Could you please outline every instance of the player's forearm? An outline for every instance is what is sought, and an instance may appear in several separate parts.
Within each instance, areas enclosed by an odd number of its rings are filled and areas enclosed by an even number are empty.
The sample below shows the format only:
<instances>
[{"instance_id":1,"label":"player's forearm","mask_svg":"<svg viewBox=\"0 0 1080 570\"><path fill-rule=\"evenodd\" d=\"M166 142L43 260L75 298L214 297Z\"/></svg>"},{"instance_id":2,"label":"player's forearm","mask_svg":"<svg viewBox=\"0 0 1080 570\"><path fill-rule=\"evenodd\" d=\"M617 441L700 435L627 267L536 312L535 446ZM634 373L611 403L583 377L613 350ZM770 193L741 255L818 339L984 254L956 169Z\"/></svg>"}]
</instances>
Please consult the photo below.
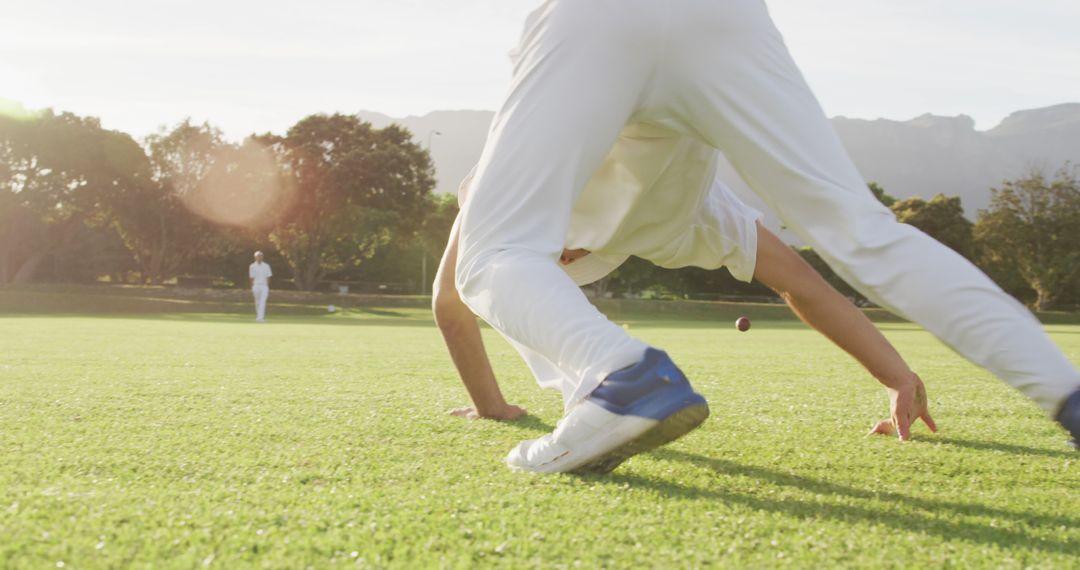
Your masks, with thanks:
<instances>
[{"instance_id":1,"label":"player's forearm","mask_svg":"<svg viewBox=\"0 0 1080 570\"><path fill-rule=\"evenodd\" d=\"M791 308L803 321L820 332L860 362L872 375L886 386L897 388L909 381L914 374L895 349L861 311L823 281L796 293L789 292L783 295Z\"/></svg>"},{"instance_id":2,"label":"player's forearm","mask_svg":"<svg viewBox=\"0 0 1080 570\"><path fill-rule=\"evenodd\" d=\"M482 416L496 417L505 412L508 405L500 390L485 349L476 317L461 299L455 287L454 280L457 251L457 222L455 221L448 243L436 275L433 294L433 313L455 366L472 400L477 413Z\"/></svg>"},{"instance_id":3,"label":"player's forearm","mask_svg":"<svg viewBox=\"0 0 1080 570\"><path fill-rule=\"evenodd\" d=\"M479 326L474 315L470 311L466 314L458 313L450 315L436 311L436 319L451 357L478 414L482 416L496 415L504 410L507 405L499 387L485 350Z\"/></svg>"},{"instance_id":4,"label":"player's forearm","mask_svg":"<svg viewBox=\"0 0 1080 570\"><path fill-rule=\"evenodd\" d=\"M815 270L778 238L758 224L758 252L755 278L776 291L802 320L831 340L859 361L874 377L887 386L894 388L904 386L912 380L914 374L893 347L861 311L829 285Z\"/></svg>"}]
</instances>

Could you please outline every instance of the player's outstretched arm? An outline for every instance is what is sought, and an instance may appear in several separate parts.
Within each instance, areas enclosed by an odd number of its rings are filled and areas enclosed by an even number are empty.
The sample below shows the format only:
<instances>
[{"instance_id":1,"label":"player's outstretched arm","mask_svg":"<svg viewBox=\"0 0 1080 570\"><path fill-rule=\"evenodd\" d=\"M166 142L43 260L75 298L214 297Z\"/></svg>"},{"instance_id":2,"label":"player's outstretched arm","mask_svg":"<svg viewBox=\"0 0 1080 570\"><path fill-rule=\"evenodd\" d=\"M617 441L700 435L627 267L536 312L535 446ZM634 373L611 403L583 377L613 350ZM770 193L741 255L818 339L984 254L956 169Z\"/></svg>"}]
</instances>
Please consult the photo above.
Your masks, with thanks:
<instances>
[{"instance_id":1,"label":"player's outstretched arm","mask_svg":"<svg viewBox=\"0 0 1080 570\"><path fill-rule=\"evenodd\" d=\"M472 418L485 418L501 420L511 420L526 414L524 409L507 403L501 393L485 350L476 317L460 298L454 283L457 252L458 221L455 222L437 272L433 289L433 313L456 368L473 402L473 407L453 409L450 414Z\"/></svg>"},{"instance_id":2,"label":"player's outstretched arm","mask_svg":"<svg viewBox=\"0 0 1080 570\"><path fill-rule=\"evenodd\" d=\"M937 428L928 411L926 391L921 379L912 371L890 343L860 310L833 288L801 257L772 233L758 224L758 251L754 277L778 293L802 320L823 334L851 355L885 386L890 398L892 418L878 423L871 432L890 434L894 427L904 441L910 439L910 426L917 419L923 419L933 432Z\"/></svg>"}]
</instances>

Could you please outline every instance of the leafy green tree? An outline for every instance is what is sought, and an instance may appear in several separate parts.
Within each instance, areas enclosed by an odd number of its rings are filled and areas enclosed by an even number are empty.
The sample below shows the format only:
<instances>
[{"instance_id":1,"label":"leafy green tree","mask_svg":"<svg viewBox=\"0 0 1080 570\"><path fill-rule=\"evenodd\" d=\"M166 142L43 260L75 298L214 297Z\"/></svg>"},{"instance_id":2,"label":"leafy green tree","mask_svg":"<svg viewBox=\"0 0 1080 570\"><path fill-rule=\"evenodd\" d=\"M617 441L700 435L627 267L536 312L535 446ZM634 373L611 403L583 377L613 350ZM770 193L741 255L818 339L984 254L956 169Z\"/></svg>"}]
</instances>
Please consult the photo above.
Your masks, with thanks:
<instances>
[{"instance_id":1,"label":"leafy green tree","mask_svg":"<svg viewBox=\"0 0 1080 570\"><path fill-rule=\"evenodd\" d=\"M870 182L868 185L874 196L884 205L891 208L897 201L897 199L889 194L876 182Z\"/></svg>"},{"instance_id":2,"label":"leafy green tree","mask_svg":"<svg viewBox=\"0 0 1080 570\"><path fill-rule=\"evenodd\" d=\"M756 281L748 283L740 281L731 275L727 269L708 270L696 267L686 267L673 271L677 274L679 281L679 288L682 296L698 299L721 299L727 297L768 297L772 298L776 296L773 291Z\"/></svg>"},{"instance_id":3,"label":"leafy green tree","mask_svg":"<svg viewBox=\"0 0 1080 570\"><path fill-rule=\"evenodd\" d=\"M1024 178L1004 182L1000 189L993 189L990 206L979 213L974 234L989 265L1019 274L1036 294L1034 308L1041 310L1051 308L1062 295L1076 289L1080 280L1080 187L1075 170L1063 168L1051 180L1038 171Z\"/></svg>"},{"instance_id":4,"label":"leafy green tree","mask_svg":"<svg viewBox=\"0 0 1080 570\"><path fill-rule=\"evenodd\" d=\"M611 293L616 296L623 296L641 294L651 289L662 293L678 296L683 294L683 284L677 271L660 268L650 262L632 255L627 261L592 288L599 294Z\"/></svg>"},{"instance_id":5,"label":"leafy green tree","mask_svg":"<svg viewBox=\"0 0 1080 570\"><path fill-rule=\"evenodd\" d=\"M1010 260L1002 258L997 258L987 253L978 239L975 239L979 253L977 260L978 267L1006 292L1018 300L1025 304L1033 306L1037 297L1037 294L1016 268L1014 263ZM974 228L978 228L977 222Z\"/></svg>"},{"instance_id":6,"label":"leafy green tree","mask_svg":"<svg viewBox=\"0 0 1080 570\"><path fill-rule=\"evenodd\" d=\"M459 212L457 197L451 194L444 194L436 195L432 194L426 197L425 211L422 224L419 230L418 236L427 255L439 259L444 251L450 232Z\"/></svg>"},{"instance_id":7,"label":"leafy green tree","mask_svg":"<svg viewBox=\"0 0 1080 570\"><path fill-rule=\"evenodd\" d=\"M111 221L126 245L132 252L145 282L160 283L179 274L194 259L220 245L221 239L214 226L194 213L188 203L209 176L222 150L227 147L220 132L208 124L196 125L186 120L171 130L153 135L146 139L147 158L144 167L147 173L138 183L115 189L109 193L105 206Z\"/></svg>"},{"instance_id":8,"label":"leafy green tree","mask_svg":"<svg viewBox=\"0 0 1080 570\"><path fill-rule=\"evenodd\" d=\"M863 304L867 302L867 298L851 286L838 275L831 268L812 247L808 246L796 249L797 253L827 281L830 285L844 296L855 300L856 303Z\"/></svg>"},{"instance_id":9,"label":"leafy green tree","mask_svg":"<svg viewBox=\"0 0 1080 570\"><path fill-rule=\"evenodd\" d=\"M271 247L265 231L242 227L215 225L210 242L183 265L181 274L199 277L219 278L227 285L244 288L248 287L248 266L253 260L253 253L258 250L264 251L265 261L274 267L275 279L284 279L288 277L287 267L277 252Z\"/></svg>"},{"instance_id":10,"label":"leafy green tree","mask_svg":"<svg viewBox=\"0 0 1080 570\"><path fill-rule=\"evenodd\" d=\"M0 252L0 275L6 282L25 282L35 279L46 265L51 265L53 276L65 277L64 270L80 248L85 248L88 234L103 231L107 223L101 205L106 196L118 189L132 188L146 182L145 155L137 143L126 134L103 129L97 119L47 111L34 116L21 118L0 117L0 220L3 224Z\"/></svg>"},{"instance_id":11,"label":"leafy green tree","mask_svg":"<svg viewBox=\"0 0 1080 570\"><path fill-rule=\"evenodd\" d=\"M890 207L899 221L914 226L955 251L970 259L974 258L973 224L964 215L961 199L957 196L949 197L939 194L929 201L914 197L895 202Z\"/></svg>"},{"instance_id":12,"label":"leafy green tree","mask_svg":"<svg viewBox=\"0 0 1080 570\"><path fill-rule=\"evenodd\" d=\"M425 197L425 212L422 217L422 223L413 239L402 239L406 236L397 236L392 242L381 248L357 270L350 274L354 279L368 282L369 286L387 286L394 290L425 293L431 293L436 272L447 243L450 232L459 212L456 195L450 194L432 194Z\"/></svg>"},{"instance_id":13,"label":"leafy green tree","mask_svg":"<svg viewBox=\"0 0 1080 570\"><path fill-rule=\"evenodd\" d=\"M27 256L27 252L33 251L35 242L39 241L44 232L45 225L37 214L32 211L21 201L19 196L9 190L10 185L5 183L4 190L0 192L0 283L7 283L11 282ZM3 173L0 173L0 180L6 180Z\"/></svg>"},{"instance_id":14,"label":"leafy green tree","mask_svg":"<svg viewBox=\"0 0 1080 570\"><path fill-rule=\"evenodd\" d=\"M296 288L310 291L326 276L356 267L397 236L411 240L423 223L426 197L435 186L430 157L413 142L408 131L395 125L378 130L354 115L310 115L292 127L285 136L265 135L257 139L273 151L283 175L295 192L292 205L270 233L270 238L292 270Z\"/></svg>"}]
</instances>

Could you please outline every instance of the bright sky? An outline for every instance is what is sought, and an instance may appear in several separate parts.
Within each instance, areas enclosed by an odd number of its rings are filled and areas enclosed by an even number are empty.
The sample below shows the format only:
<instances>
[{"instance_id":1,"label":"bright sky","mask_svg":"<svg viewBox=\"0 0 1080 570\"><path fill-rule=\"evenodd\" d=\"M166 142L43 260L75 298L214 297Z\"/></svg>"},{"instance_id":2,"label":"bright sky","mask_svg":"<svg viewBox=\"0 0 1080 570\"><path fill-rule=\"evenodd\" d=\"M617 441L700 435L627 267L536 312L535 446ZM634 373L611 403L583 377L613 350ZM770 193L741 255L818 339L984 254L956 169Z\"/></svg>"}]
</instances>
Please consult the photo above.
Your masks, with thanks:
<instances>
[{"instance_id":1,"label":"bright sky","mask_svg":"<svg viewBox=\"0 0 1080 570\"><path fill-rule=\"evenodd\" d=\"M495 109L508 79L509 67L505 54L514 45L525 15L541 0L182 0L38 0L6 2L0 13L0 96L32 108L51 107L101 117L105 125L140 136L189 116L216 124L237 140L252 132L281 131L310 112L373 110L397 117L443 109ZM855 117L908 119L926 112L944 115L970 114L982 129L991 128L1011 111L1080 100L1080 0L771 0L769 6L794 55L829 114Z\"/></svg>"}]
</instances>

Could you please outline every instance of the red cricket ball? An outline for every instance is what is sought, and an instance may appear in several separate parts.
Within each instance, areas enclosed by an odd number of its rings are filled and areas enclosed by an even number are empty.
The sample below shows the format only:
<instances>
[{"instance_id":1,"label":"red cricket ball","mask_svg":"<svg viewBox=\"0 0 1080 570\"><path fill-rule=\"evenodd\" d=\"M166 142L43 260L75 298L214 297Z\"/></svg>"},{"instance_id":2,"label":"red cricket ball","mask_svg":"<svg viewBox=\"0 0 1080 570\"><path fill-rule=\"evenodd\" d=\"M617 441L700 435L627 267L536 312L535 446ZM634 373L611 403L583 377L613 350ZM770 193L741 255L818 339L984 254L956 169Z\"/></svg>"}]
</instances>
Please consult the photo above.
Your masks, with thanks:
<instances>
[{"instance_id":1,"label":"red cricket ball","mask_svg":"<svg viewBox=\"0 0 1080 570\"><path fill-rule=\"evenodd\" d=\"M740 331L745 332L751 328L751 323L749 318L744 316L740 316L735 322L736 328Z\"/></svg>"}]
</instances>

